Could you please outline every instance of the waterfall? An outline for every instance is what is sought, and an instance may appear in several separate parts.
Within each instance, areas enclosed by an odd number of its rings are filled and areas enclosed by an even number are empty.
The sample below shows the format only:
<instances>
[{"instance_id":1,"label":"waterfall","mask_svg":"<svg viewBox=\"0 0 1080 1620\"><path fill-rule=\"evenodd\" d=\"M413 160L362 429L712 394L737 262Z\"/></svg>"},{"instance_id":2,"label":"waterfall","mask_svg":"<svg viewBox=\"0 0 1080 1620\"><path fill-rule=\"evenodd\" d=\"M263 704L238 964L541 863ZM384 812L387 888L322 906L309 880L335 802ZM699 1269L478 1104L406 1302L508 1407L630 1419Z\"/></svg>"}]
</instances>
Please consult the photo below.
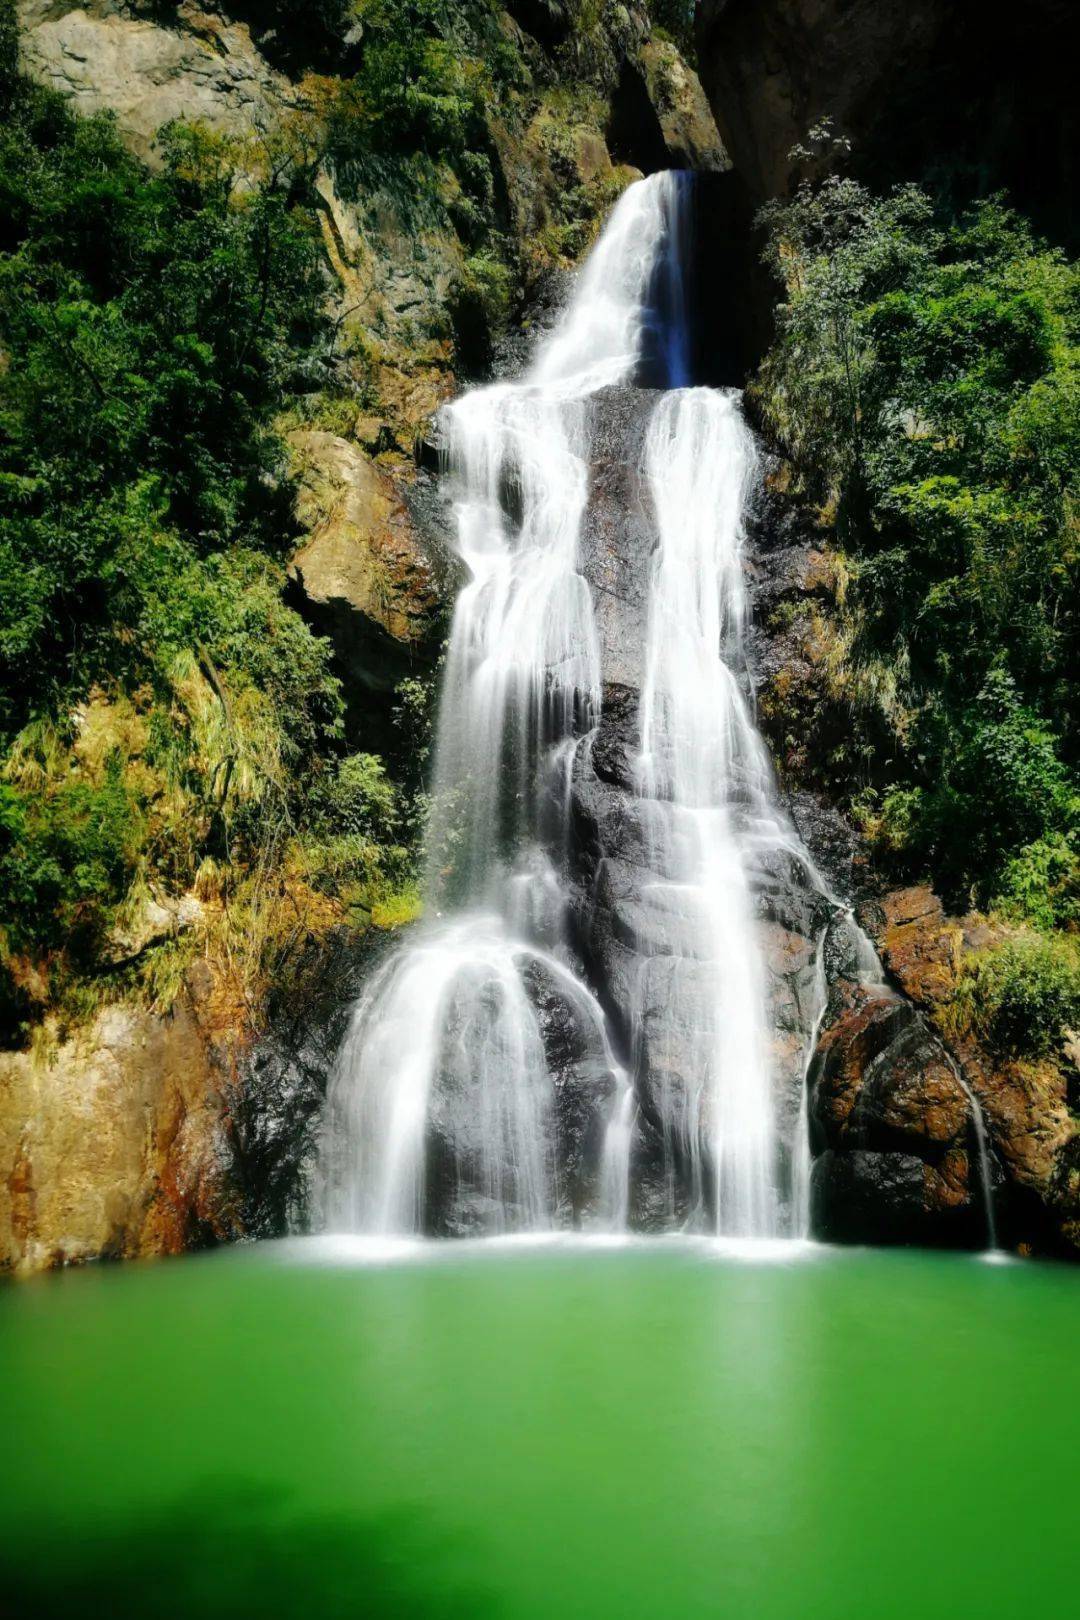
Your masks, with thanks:
<instances>
[{"instance_id":1,"label":"waterfall","mask_svg":"<svg viewBox=\"0 0 1080 1620\"><path fill-rule=\"evenodd\" d=\"M630 1218L632 1159L644 1132L658 1129L667 1153L667 1225L676 1221L676 1177L688 1184L687 1219L725 1234L765 1236L804 1229L804 1144L776 1116L759 922L762 861L780 850L809 862L773 800L769 764L741 688L744 610L742 516L755 470L754 445L733 392L691 387L686 277L689 175L659 174L626 190L582 273L573 300L522 379L468 392L440 415L458 548L469 574L453 615L439 715L425 882L425 921L372 975L354 1010L329 1087L318 1176L319 1215L326 1227L374 1233L539 1231L569 1222L620 1231ZM579 555L590 490L594 399L612 388L662 384L647 427L642 470L655 526L632 799L646 829L641 901L652 921L637 944L639 999L622 1010L623 1024L682 1044L681 1079L644 1104L643 1042L619 1032L619 997L583 955L572 874L572 785L601 719L605 672L593 596Z\"/></svg>"},{"instance_id":2,"label":"waterfall","mask_svg":"<svg viewBox=\"0 0 1080 1620\"><path fill-rule=\"evenodd\" d=\"M755 466L754 444L732 394L694 387L663 396L649 423L644 457L659 531L651 582L645 682L641 702L641 793L657 805L649 821L651 866L660 874L656 905L671 920L662 936L668 983L659 1038L681 1030L691 1084L660 1098L666 1135L675 1137L691 1168L693 1201L701 1209L710 1167L718 1229L734 1235L773 1235L777 1211L774 1169L777 1155L764 1022L764 995L746 843L774 825L769 765L737 681L745 607L740 543L743 513Z\"/></svg>"},{"instance_id":3,"label":"waterfall","mask_svg":"<svg viewBox=\"0 0 1080 1620\"><path fill-rule=\"evenodd\" d=\"M459 551L471 575L454 609L439 717L425 893L429 917L418 938L382 967L358 1003L329 1088L320 1174L320 1211L327 1226L381 1233L427 1230L435 1175L454 1214L447 1229L541 1229L558 1217L561 1201L552 1073L536 991L538 979L573 1021L609 1111L595 1217L609 1227L624 1219L628 1081L612 1050L601 1006L579 977L568 937L566 884L560 866L568 841L567 779L574 744L594 723L600 704L600 654L590 592L578 568L578 540L588 492L585 398L630 376L648 336L651 285L677 249L686 177L661 175L631 187L619 201L560 323L521 382L470 391L441 413Z\"/></svg>"}]
</instances>

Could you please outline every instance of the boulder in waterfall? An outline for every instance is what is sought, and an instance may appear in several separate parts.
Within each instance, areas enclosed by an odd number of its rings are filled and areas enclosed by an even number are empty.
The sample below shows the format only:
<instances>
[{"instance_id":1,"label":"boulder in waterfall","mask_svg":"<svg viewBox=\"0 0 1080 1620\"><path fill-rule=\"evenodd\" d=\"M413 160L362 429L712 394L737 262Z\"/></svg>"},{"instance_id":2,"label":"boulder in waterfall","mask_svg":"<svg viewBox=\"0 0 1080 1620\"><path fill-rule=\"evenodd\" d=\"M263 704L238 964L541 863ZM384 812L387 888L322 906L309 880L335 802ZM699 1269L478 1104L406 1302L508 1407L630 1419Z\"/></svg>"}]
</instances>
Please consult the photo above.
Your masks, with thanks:
<instances>
[{"instance_id":1,"label":"boulder in waterfall","mask_svg":"<svg viewBox=\"0 0 1080 1620\"><path fill-rule=\"evenodd\" d=\"M425 1146L425 1230L441 1236L467 1236L577 1224L597 1207L606 1126L610 1117L616 1081L599 1022L591 1014L587 994L553 963L538 954L523 957L518 967L527 1002L523 1025L510 1033L520 1044L517 1060L504 1050L498 1073L492 1074L476 1055L508 1008L494 1005L501 989L493 983L483 996L469 990L450 1008L442 1032L444 1058L436 1070L427 1107ZM456 1060L465 1051L473 1061Z\"/></svg>"},{"instance_id":2,"label":"boulder in waterfall","mask_svg":"<svg viewBox=\"0 0 1080 1620\"><path fill-rule=\"evenodd\" d=\"M567 994L565 984L542 958L533 958L525 969L525 978L536 1013L554 1090L555 1152L559 1215L577 1222L597 1208L606 1129L615 1104L616 1078L599 1024Z\"/></svg>"},{"instance_id":3,"label":"boulder in waterfall","mask_svg":"<svg viewBox=\"0 0 1080 1620\"><path fill-rule=\"evenodd\" d=\"M981 1162L982 1144L973 1101L942 1043L908 999L885 987L838 979L834 984L809 1078L811 1141L819 1155L813 1169L812 1217L814 1234L826 1240L984 1245L989 1230L984 1178L996 1179L992 1164Z\"/></svg>"}]
</instances>

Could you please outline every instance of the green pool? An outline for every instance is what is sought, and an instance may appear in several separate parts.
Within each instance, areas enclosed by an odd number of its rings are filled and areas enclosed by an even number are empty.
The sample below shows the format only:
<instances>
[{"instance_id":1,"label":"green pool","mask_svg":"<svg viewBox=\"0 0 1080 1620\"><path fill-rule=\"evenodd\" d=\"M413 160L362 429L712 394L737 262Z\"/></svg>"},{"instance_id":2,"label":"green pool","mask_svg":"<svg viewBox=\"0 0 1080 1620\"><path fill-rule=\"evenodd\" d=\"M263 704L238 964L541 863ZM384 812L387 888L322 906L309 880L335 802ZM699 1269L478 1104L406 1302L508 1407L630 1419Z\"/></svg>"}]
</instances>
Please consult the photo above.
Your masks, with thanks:
<instances>
[{"instance_id":1,"label":"green pool","mask_svg":"<svg viewBox=\"0 0 1080 1620\"><path fill-rule=\"evenodd\" d=\"M0 1290L0 1432L3 1436L0 1613L14 1615L536 1617L752 1617L758 1620L1008 1617L1074 1613L1080 1605L1080 1269L943 1255L784 1249L735 1253L704 1244L440 1246L379 1254L311 1240L160 1264L96 1269Z\"/></svg>"}]
</instances>

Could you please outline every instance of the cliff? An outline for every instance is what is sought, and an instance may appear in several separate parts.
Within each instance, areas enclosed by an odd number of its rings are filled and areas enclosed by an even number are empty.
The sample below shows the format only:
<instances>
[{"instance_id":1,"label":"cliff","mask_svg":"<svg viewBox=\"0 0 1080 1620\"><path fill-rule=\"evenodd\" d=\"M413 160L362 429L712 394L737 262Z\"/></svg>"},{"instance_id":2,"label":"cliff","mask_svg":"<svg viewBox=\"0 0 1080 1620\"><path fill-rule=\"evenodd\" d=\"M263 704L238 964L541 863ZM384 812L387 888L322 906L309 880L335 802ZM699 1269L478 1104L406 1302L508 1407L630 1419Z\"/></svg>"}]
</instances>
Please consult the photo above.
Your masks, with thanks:
<instances>
[{"instance_id":1,"label":"cliff","mask_svg":"<svg viewBox=\"0 0 1080 1620\"><path fill-rule=\"evenodd\" d=\"M202 597L190 651L164 668L166 700L116 655L48 724L48 763L22 721L38 713L31 670L24 707L3 718L14 844L0 846L25 894L20 918L1 925L0 1265L22 1271L99 1257L160 1253L280 1229L297 1216L300 1181L342 1011L362 963L416 907L413 876L431 680L457 578L426 448L433 411L472 377L515 366L620 189L648 167L690 164L719 175L730 167L698 80L670 40L653 36L645 6L509 5L450 8L444 21L419 26L406 7L177 4L19 0L20 68L31 82L57 92L81 121L105 113L139 167L110 152L117 185L137 202L161 175L175 198L194 182L226 227L251 217L251 199L282 197L300 236L280 241L279 256L313 240L317 342L279 326L292 353L256 406L277 449L260 479L276 508L265 528L265 584L245 577L237 606L268 590L253 623L247 605L215 641ZM107 869L85 864L107 795L117 826ZM81 362L91 410L112 407L94 360ZM308 695L284 698L273 661L278 647ZM173 732L187 761L179 778L155 739ZM37 113L26 91L21 115L38 143ZM250 544L250 517L240 516L230 543ZM177 123L196 128L195 144L174 146ZM85 880L92 891L73 905L64 888ZM301 715L309 703L322 705L314 730ZM57 903L57 923L33 913ZM150 556L160 534L138 540ZM213 193L224 172L232 195Z\"/></svg>"},{"instance_id":2,"label":"cliff","mask_svg":"<svg viewBox=\"0 0 1080 1620\"><path fill-rule=\"evenodd\" d=\"M1073 12L1066 0L1039 0L1025 8L955 6L942 0L702 0L696 21L700 73L731 157L759 203L784 192L803 167L790 153L826 118L840 136L850 140L859 174L877 184L918 178L932 168L959 190L1004 188L1041 228L1068 244L1076 238L1075 175L1077 116L1068 39Z\"/></svg>"}]
</instances>

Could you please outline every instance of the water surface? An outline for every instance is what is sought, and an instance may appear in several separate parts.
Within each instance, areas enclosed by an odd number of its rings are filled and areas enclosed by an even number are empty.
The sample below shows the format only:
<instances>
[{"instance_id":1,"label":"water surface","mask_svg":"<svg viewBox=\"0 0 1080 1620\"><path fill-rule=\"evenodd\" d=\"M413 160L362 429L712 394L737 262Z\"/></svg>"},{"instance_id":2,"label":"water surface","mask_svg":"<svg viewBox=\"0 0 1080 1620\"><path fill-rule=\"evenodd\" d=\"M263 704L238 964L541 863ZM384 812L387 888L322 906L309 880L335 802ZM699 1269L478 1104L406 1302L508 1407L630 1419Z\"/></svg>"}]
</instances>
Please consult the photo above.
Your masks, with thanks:
<instances>
[{"instance_id":1,"label":"water surface","mask_svg":"<svg viewBox=\"0 0 1080 1620\"><path fill-rule=\"evenodd\" d=\"M668 1239L640 1245L462 1245L365 1249L309 1240L173 1262L75 1272L0 1291L0 1429L6 1445L0 1497L0 1614L498 1617L776 1617L998 1617L1073 1611L1080 1582L1077 1361L1080 1338L1080 1273L1046 1264L992 1265L973 1257L775 1247L738 1251Z\"/></svg>"}]
</instances>

